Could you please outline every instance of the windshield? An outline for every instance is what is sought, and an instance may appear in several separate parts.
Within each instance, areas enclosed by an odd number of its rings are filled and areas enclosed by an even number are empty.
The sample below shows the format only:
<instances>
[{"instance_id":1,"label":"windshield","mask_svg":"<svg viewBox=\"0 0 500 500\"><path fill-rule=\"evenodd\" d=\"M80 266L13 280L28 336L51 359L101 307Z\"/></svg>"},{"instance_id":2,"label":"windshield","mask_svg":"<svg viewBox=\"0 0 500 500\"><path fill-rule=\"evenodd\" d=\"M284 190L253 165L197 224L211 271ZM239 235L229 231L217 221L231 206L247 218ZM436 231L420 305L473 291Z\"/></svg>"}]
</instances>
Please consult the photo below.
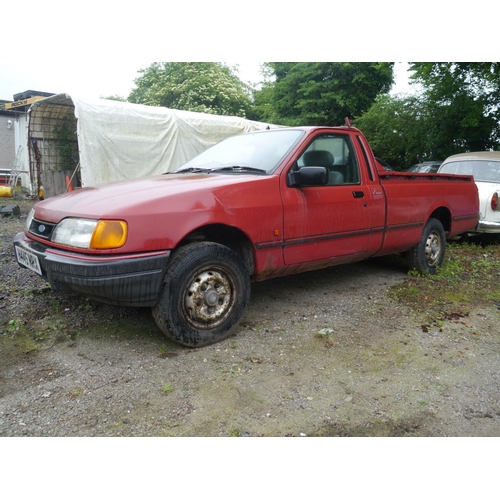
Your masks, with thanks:
<instances>
[{"instance_id":1,"label":"windshield","mask_svg":"<svg viewBox=\"0 0 500 500\"><path fill-rule=\"evenodd\" d=\"M440 169L439 173L445 173L465 175L472 175L475 181L480 181L500 183L500 161L490 161L470 160L468 161L458 161L447 163Z\"/></svg>"},{"instance_id":2,"label":"windshield","mask_svg":"<svg viewBox=\"0 0 500 500\"><path fill-rule=\"evenodd\" d=\"M267 174L272 173L305 132L301 130L282 130L278 129L237 135L229 138L217 144L183 165L175 172L190 171L217 171L221 173L238 173L259 172Z\"/></svg>"}]
</instances>

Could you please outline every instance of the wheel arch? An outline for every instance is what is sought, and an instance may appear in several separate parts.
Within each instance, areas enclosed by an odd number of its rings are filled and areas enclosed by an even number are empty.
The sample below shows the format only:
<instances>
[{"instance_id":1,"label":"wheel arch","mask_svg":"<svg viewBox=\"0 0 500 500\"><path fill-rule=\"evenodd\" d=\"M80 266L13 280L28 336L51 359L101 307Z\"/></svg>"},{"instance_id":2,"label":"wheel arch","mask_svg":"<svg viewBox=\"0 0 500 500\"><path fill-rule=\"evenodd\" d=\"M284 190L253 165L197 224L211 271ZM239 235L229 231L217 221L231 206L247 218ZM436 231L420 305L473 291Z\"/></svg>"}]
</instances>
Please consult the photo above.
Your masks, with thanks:
<instances>
[{"instance_id":1,"label":"wheel arch","mask_svg":"<svg viewBox=\"0 0 500 500\"><path fill-rule=\"evenodd\" d=\"M221 244L233 250L242 260L248 270L249 275L252 276L255 271L255 258L253 249L253 245L249 237L242 231L235 227L222 224L212 224L200 227L188 234L182 239L177 248L181 247L190 243L203 242L212 242Z\"/></svg>"},{"instance_id":2,"label":"wheel arch","mask_svg":"<svg viewBox=\"0 0 500 500\"><path fill-rule=\"evenodd\" d=\"M428 218L434 218L440 221L442 225L445 232L448 233L451 231L452 219L450 210L446 207L442 206L433 211Z\"/></svg>"}]
</instances>

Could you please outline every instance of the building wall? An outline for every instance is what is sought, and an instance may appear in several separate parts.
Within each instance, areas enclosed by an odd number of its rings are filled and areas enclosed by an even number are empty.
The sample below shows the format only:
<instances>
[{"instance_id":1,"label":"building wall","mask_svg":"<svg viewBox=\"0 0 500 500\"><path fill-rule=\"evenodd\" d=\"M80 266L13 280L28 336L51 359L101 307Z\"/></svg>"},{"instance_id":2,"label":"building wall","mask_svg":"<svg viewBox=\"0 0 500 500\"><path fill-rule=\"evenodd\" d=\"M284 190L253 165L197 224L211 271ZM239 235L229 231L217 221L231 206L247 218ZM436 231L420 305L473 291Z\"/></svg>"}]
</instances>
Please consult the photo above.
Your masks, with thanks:
<instances>
[{"instance_id":1,"label":"building wall","mask_svg":"<svg viewBox=\"0 0 500 500\"><path fill-rule=\"evenodd\" d=\"M28 139L28 108L37 100L52 96L55 94L30 90L13 95L13 101L0 100L0 168L5 169L15 169L18 175L17 181L21 186L23 191L28 194L33 195L33 192L38 193L38 184L37 179L31 179L29 162ZM12 122L12 126L8 128L9 120Z\"/></svg>"},{"instance_id":2,"label":"building wall","mask_svg":"<svg viewBox=\"0 0 500 500\"><path fill-rule=\"evenodd\" d=\"M7 115L0 112L0 169L12 169L13 167L16 153L15 146L15 117L11 114ZM12 126L9 130L8 125L9 119L12 124Z\"/></svg>"}]
</instances>

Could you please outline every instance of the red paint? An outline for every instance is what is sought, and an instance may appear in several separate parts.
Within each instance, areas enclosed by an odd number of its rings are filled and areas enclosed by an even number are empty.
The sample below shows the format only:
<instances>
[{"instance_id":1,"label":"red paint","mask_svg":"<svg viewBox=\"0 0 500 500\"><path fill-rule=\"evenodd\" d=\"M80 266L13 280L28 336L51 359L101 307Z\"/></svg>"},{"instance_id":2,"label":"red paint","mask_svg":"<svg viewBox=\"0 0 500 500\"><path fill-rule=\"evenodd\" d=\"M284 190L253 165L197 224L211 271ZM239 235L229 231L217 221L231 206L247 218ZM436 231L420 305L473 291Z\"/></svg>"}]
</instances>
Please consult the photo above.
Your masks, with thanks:
<instances>
[{"instance_id":1,"label":"red paint","mask_svg":"<svg viewBox=\"0 0 500 500\"><path fill-rule=\"evenodd\" d=\"M254 269L253 279L258 280L343 263L361 260L372 256L403 252L419 241L425 223L433 213L449 221L446 227L449 237L462 233L476 225L479 212L477 190L472 177L429 174L416 174L384 171L376 161L366 140L359 130L351 127L307 127L301 139L271 175L235 174L171 174L83 189L45 200L35 204L35 219L56 223L66 217L79 217L126 220L128 227L128 240L122 248L112 251L93 252L71 249L75 253L91 255L114 254L130 257L140 253L173 250L194 233L201 232L208 226L216 225L218 231L224 232L226 228L236 229L241 238L246 239L253 249ZM290 187L287 182L288 173L314 139L322 139L330 136L343 137L350 144L360 172L356 182L342 185L300 186Z\"/></svg>"}]
</instances>

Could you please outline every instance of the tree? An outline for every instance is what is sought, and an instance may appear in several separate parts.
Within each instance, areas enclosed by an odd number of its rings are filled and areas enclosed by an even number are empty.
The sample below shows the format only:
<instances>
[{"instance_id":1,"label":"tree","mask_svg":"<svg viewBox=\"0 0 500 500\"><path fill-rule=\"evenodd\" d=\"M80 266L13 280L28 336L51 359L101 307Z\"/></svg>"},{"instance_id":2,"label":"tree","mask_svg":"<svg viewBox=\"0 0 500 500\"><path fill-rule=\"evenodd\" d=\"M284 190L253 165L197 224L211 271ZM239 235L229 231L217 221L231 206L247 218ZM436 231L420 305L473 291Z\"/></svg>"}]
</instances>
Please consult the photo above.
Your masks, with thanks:
<instances>
[{"instance_id":1,"label":"tree","mask_svg":"<svg viewBox=\"0 0 500 500\"><path fill-rule=\"evenodd\" d=\"M147 68L139 70L140 76L135 80L136 88L132 90L127 100L130 102L155 106L164 106L168 108L206 113L244 117L251 104L250 91L247 85L240 81L231 68L221 63L213 62L156 62Z\"/></svg>"},{"instance_id":2,"label":"tree","mask_svg":"<svg viewBox=\"0 0 500 500\"><path fill-rule=\"evenodd\" d=\"M412 63L410 69L414 72L411 78L422 85L423 89L419 95L395 96L381 95L364 115L355 120L355 125L362 129L369 140L376 154L397 168L404 169L418 162L428 160L443 160L453 154L469 151L487 150L499 147L500 89L499 67L494 63Z\"/></svg>"},{"instance_id":3,"label":"tree","mask_svg":"<svg viewBox=\"0 0 500 500\"><path fill-rule=\"evenodd\" d=\"M116 94L108 96L102 96L100 97L101 99L110 100L121 102L127 102L127 100L123 97Z\"/></svg>"},{"instance_id":4,"label":"tree","mask_svg":"<svg viewBox=\"0 0 500 500\"><path fill-rule=\"evenodd\" d=\"M442 151L451 151L450 155L459 152L485 150L498 148L500 141L500 64L484 62L475 63L445 62L421 62L410 64L410 69L414 72L411 78L424 86L424 93L429 106L435 108L433 132L438 136Z\"/></svg>"},{"instance_id":5,"label":"tree","mask_svg":"<svg viewBox=\"0 0 500 500\"><path fill-rule=\"evenodd\" d=\"M432 141L433 136L428 133L430 117L430 111L425 100L420 96L416 95L402 96L392 96L388 94L381 94L367 112L352 123L361 129L366 136L376 156L381 158L397 169L403 170L418 162L439 158L440 154L435 149L435 145Z\"/></svg>"},{"instance_id":6,"label":"tree","mask_svg":"<svg viewBox=\"0 0 500 500\"><path fill-rule=\"evenodd\" d=\"M393 63L288 62L275 62L266 64L273 74L275 80L265 82L260 90L254 92L255 110L260 120L289 125L336 125L343 124L346 116L357 116L367 111L379 93L389 91L393 81Z\"/></svg>"}]
</instances>

